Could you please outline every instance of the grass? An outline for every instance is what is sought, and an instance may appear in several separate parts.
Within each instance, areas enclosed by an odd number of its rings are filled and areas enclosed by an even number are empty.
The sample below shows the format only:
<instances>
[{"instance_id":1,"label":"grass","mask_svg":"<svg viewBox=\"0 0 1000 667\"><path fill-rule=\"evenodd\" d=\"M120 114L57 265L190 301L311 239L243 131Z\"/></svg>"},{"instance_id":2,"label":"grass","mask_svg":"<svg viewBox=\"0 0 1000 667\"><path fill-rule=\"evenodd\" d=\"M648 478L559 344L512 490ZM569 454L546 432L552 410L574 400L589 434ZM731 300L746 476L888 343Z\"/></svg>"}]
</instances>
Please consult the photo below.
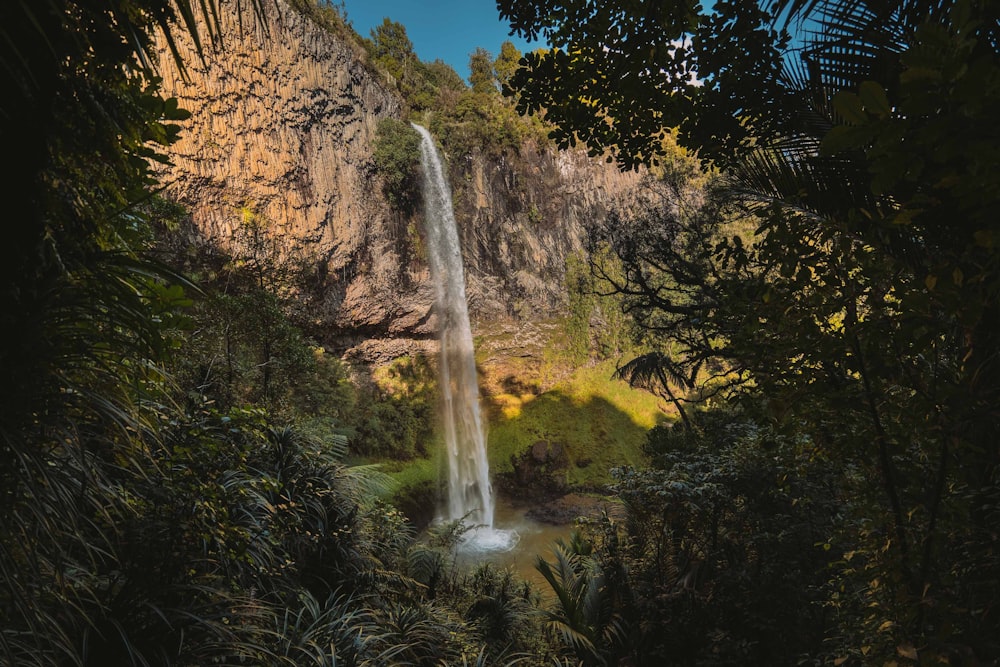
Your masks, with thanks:
<instances>
[{"instance_id":1,"label":"grass","mask_svg":"<svg viewBox=\"0 0 1000 667\"><path fill-rule=\"evenodd\" d=\"M645 463L642 447L648 430L667 417L656 398L645 392L633 389L624 382L610 379L615 367L612 361L606 361L596 365L575 369L552 387L537 395L504 393L487 397L489 418L488 451L493 473L512 471L512 457L519 457L538 441L561 445L569 464L558 474L564 474L568 487L592 487L608 483L610 468L624 464L641 465Z\"/></svg>"},{"instance_id":2,"label":"grass","mask_svg":"<svg viewBox=\"0 0 1000 667\"><path fill-rule=\"evenodd\" d=\"M417 458L406 461L385 462L381 463L383 470L392 480L397 490L422 484L428 482L436 482L439 474L439 464L437 455L432 455L426 458Z\"/></svg>"},{"instance_id":3,"label":"grass","mask_svg":"<svg viewBox=\"0 0 1000 667\"><path fill-rule=\"evenodd\" d=\"M512 459L521 456L539 441L560 445L566 456L568 465L556 472L564 475L567 487L595 487L609 482L609 469L622 464L641 465L646 462L642 450L647 431L661 421L671 418L660 401L649 393L631 388L625 382L611 379L616 367L614 361L572 363L564 352L565 322L556 320L526 327L502 329L480 336L477 340L477 357L488 424L488 451L492 473L512 471Z\"/></svg>"}]
</instances>

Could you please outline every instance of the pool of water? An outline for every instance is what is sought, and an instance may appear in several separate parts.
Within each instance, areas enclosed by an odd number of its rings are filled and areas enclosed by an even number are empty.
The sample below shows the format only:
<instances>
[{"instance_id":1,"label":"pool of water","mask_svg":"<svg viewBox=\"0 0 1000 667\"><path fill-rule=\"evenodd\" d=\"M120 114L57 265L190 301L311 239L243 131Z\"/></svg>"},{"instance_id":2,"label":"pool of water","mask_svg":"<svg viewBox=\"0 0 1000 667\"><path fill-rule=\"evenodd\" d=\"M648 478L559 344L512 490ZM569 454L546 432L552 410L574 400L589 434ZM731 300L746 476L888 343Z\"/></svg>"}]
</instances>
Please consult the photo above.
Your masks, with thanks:
<instances>
[{"instance_id":1,"label":"pool of water","mask_svg":"<svg viewBox=\"0 0 1000 667\"><path fill-rule=\"evenodd\" d=\"M529 507L516 508L498 498L495 510L494 526L498 533L513 531L517 536L511 549L460 549L458 556L458 564L464 568L471 568L482 562L490 562L502 567L511 568L523 578L542 586L546 586L545 582L534 566L539 555L548 560L553 560L552 547L558 538L567 541L574 528L573 524L559 525L542 524L526 516Z\"/></svg>"}]
</instances>

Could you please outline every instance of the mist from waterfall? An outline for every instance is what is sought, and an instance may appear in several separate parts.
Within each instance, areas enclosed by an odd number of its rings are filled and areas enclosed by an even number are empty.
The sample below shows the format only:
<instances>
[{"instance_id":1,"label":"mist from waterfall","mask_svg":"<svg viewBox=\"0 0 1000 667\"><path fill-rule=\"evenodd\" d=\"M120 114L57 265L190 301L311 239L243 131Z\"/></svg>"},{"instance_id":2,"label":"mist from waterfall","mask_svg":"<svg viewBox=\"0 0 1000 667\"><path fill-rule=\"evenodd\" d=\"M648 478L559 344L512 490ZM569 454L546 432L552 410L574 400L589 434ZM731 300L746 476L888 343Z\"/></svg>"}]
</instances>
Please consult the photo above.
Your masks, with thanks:
<instances>
[{"instance_id":1,"label":"mist from waterfall","mask_svg":"<svg viewBox=\"0 0 1000 667\"><path fill-rule=\"evenodd\" d=\"M432 137L424 127L412 124L421 137L421 159L425 226L430 267L435 287L440 343L440 381L443 397L443 427L448 456L448 481L447 520L464 519L469 523L484 526L489 532L493 525L494 503L488 468L485 425L481 414L476 365L467 305L462 254L455 221L450 190Z\"/></svg>"}]
</instances>

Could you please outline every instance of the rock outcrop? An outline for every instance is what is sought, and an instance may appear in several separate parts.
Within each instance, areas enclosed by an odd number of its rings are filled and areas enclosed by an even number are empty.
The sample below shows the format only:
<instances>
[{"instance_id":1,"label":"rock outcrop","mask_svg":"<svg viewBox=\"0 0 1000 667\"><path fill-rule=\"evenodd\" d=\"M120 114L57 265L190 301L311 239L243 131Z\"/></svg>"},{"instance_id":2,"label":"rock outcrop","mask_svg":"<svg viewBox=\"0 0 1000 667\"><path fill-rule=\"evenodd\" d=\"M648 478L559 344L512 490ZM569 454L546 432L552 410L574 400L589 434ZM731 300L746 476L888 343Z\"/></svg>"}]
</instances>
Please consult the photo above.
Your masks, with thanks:
<instances>
[{"instance_id":1,"label":"rock outcrop","mask_svg":"<svg viewBox=\"0 0 1000 667\"><path fill-rule=\"evenodd\" d=\"M506 158L487 159L480 155L462 156L451 167L457 223L462 236L471 312L480 317L513 316L528 319L544 318L564 305L565 292L563 283L566 257L582 250L586 226L605 217L612 208L627 209L635 202L641 181L635 172L623 173L614 167L591 159L582 151L557 151L551 145L541 149L527 144L514 159Z\"/></svg>"},{"instance_id":2,"label":"rock outcrop","mask_svg":"<svg viewBox=\"0 0 1000 667\"><path fill-rule=\"evenodd\" d=\"M164 88L192 112L181 141L168 149L172 163L163 173L168 195L188 207L193 223L187 243L231 249L248 219L265 226L284 256L306 265L315 277L307 314L328 345L344 349L372 339L394 340L432 337L434 330L433 293L420 247L419 221L405 219L386 204L372 158L376 128L380 119L400 116L402 103L366 65L357 45L338 38L279 1L267 4L267 33L245 15L238 21L234 11L223 17L223 52L207 54L207 65L200 61L189 41L180 44L190 74L186 80L170 67L164 67ZM563 303L562 284L566 256L581 249L584 225L631 198L640 179L578 153L524 146L517 157L488 159L479 154L448 156L458 222L464 250L471 313L475 320L547 317ZM160 58L170 58L164 44Z\"/></svg>"}]
</instances>

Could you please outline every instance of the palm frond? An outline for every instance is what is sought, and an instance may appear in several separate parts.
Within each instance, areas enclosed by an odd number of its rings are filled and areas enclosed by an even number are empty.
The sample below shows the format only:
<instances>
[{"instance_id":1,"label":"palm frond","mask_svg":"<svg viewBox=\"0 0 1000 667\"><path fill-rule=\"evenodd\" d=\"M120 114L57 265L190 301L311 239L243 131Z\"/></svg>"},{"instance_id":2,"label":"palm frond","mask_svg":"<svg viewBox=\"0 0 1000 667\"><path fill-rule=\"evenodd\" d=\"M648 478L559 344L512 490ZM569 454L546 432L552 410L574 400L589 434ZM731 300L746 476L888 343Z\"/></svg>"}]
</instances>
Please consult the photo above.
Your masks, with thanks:
<instances>
[{"instance_id":1,"label":"palm frond","mask_svg":"<svg viewBox=\"0 0 1000 667\"><path fill-rule=\"evenodd\" d=\"M376 632L374 611L348 595L331 595L322 603L310 594L305 592L300 594L297 607L288 607L275 628L275 636L279 642L277 653L295 665L315 664L319 667L334 664L363 664L367 660L378 656L377 644L385 639L384 635Z\"/></svg>"},{"instance_id":2,"label":"palm frond","mask_svg":"<svg viewBox=\"0 0 1000 667\"><path fill-rule=\"evenodd\" d=\"M628 382L631 386L649 389L661 387L668 381L687 388L693 387L693 379L676 363L668 356L658 351L654 351L638 356L616 369L614 377Z\"/></svg>"},{"instance_id":3,"label":"palm frond","mask_svg":"<svg viewBox=\"0 0 1000 667\"><path fill-rule=\"evenodd\" d=\"M786 141L771 148L763 148L747 153L733 171L732 191L748 201L765 207L778 204L786 209L816 220L845 219L847 210L864 209L875 212L882 204L871 192L863 169L859 163L841 158L819 156L817 141L801 138Z\"/></svg>"},{"instance_id":4,"label":"palm frond","mask_svg":"<svg viewBox=\"0 0 1000 667\"><path fill-rule=\"evenodd\" d=\"M432 664L444 661L451 663L457 656L448 639L449 635L457 626L453 624L454 619L447 609L432 603L420 606L390 603L377 614L377 622L384 650L392 654L394 658L393 664Z\"/></svg>"}]
</instances>

